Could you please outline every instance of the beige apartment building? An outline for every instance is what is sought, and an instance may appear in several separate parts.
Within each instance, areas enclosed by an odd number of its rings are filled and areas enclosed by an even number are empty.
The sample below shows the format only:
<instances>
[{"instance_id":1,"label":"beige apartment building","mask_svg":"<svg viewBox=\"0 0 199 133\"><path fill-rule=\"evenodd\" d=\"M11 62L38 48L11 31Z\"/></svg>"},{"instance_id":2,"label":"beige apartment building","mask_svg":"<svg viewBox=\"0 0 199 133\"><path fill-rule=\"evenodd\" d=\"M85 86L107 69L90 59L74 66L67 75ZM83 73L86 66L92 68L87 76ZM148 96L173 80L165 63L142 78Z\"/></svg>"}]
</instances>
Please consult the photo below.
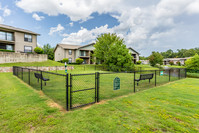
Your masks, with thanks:
<instances>
[{"instance_id":1,"label":"beige apartment building","mask_svg":"<svg viewBox=\"0 0 199 133\"><path fill-rule=\"evenodd\" d=\"M41 34L35 33L33 32L28 30L17 28L11 26L0 24L0 49L12 50L16 52L22 52L26 53L30 52L34 52L34 49L37 45L37 36Z\"/></svg>"},{"instance_id":2,"label":"beige apartment building","mask_svg":"<svg viewBox=\"0 0 199 133\"><path fill-rule=\"evenodd\" d=\"M96 43L92 43L92 44L85 45L83 46L77 45L61 44L57 44L57 45L54 51L55 61L59 61L63 59L63 58L67 58L69 59L69 63L75 62L77 58L82 58L84 60L83 64L94 64L93 60L92 62L92 58L93 50L95 49L93 45ZM133 61L134 63L139 60L139 53L133 49L131 48L129 48L129 51L134 58Z\"/></svg>"}]
</instances>

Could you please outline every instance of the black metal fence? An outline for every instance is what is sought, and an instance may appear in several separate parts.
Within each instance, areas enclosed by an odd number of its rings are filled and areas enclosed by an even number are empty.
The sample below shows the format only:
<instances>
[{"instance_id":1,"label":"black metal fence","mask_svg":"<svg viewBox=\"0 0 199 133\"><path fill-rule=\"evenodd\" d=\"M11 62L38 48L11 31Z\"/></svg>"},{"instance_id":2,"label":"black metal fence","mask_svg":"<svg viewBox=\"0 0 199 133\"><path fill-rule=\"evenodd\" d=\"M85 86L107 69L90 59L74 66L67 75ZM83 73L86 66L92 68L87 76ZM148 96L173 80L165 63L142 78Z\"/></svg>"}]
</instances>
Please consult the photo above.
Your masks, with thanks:
<instances>
[{"instance_id":1,"label":"black metal fence","mask_svg":"<svg viewBox=\"0 0 199 133\"><path fill-rule=\"evenodd\" d=\"M148 70L142 71L108 72L99 72L83 74L65 74L67 75L37 70L19 67L13 67L13 74L15 75L34 88L38 90L42 90L42 92L48 96L56 102L61 105L67 110L74 109L80 107L98 102L104 99L109 99L133 93L164 84L166 83L184 78L186 78L186 69L181 69L175 68L163 70ZM117 78L117 84L115 81Z\"/></svg>"}]
</instances>

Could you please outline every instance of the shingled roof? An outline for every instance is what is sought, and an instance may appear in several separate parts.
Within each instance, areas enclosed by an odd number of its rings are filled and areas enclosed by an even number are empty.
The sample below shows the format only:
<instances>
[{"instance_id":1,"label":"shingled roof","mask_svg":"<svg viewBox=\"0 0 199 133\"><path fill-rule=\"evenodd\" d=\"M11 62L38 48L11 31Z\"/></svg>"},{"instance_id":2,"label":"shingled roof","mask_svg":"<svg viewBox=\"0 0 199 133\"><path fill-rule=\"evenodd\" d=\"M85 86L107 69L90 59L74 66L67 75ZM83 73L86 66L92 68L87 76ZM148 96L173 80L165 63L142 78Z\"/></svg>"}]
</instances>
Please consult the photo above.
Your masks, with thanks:
<instances>
[{"instance_id":1,"label":"shingled roof","mask_svg":"<svg viewBox=\"0 0 199 133\"><path fill-rule=\"evenodd\" d=\"M82 46L79 45L75 45L67 44L56 44L59 46L63 48L64 49L77 49Z\"/></svg>"},{"instance_id":2,"label":"shingled roof","mask_svg":"<svg viewBox=\"0 0 199 133\"><path fill-rule=\"evenodd\" d=\"M27 30L19 28L17 28L15 27L2 24L0 24L0 31L1 29L5 30L9 30L21 32L26 33L37 35L41 35L40 34Z\"/></svg>"}]
</instances>

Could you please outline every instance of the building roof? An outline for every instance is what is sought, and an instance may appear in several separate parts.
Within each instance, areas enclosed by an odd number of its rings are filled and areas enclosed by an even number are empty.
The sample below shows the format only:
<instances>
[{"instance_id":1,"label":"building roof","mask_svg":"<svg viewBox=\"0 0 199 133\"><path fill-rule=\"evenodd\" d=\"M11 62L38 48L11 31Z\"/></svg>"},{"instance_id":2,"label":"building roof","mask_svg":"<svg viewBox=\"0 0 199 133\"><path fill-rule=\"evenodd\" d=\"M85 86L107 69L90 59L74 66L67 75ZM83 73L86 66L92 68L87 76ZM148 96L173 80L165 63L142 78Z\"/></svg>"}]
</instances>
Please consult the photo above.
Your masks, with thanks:
<instances>
[{"instance_id":1,"label":"building roof","mask_svg":"<svg viewBox=\"0 0 199 133\"><path fill-rule=\"evenodd\" d=\"M27 30L19 28L17 28L15 27L2 24L0 24L0 29L9 30L21 32L26 33L37 35L41 35L40 34Z\"/></svg>"},{"instance_id":2,"label":"building roof","mask_svg":"<svg viewBox=\"0 0 199 133\"><path fill-rule=\"evenodd\" d=\"M139 55L140 55L137 51L130 47L127 49L130 49Z\"/></svg>"},{"instance_id":3,"label":"building roof","mask_svg":"<svg viewBox=\"0 0 199 133\"><path fill-rule=\"evenodd\" d=\"M56 45L54 52L56 50L58 46L62 47L64 49L74 49L72 50L76 49L80 49L84 47L91 46L89 45L93 45L96 43L90 43L92 44L82 45L84 46L78 45L64 44L57 44L57 47Z\"/></svg>"},{"instance_id":4,"label":"building roof","mask_svg":"<svg viewBox=\"0 0 199 133\"><path fill-rule=\"evenodd\" d=\"M163 60L166 61L173 61L182 60L186 60L190 58L191 57L186 57L184 58L167 58Z\"/></svg>"},{"instance_id":5,"label":"building roof","mask_svg":"<svg viewBox=\"0 0 199 133\"><path fill-rule=\"evenodd\" d=\"M81 47L80 45L76 45L64 44L56 44L59 46L63 48L64 49L77 49Z\"/></svg>"},{"instance_id":6,"label":"building roof","mask_svg":"<svg viewBox=\"0 0 199 133\"><path fill-rule=\"evenodd\" d=\"M78 49L85 47L92 45L95 45L95 43L90 43L92 44L88 44L80 47Z\"/></svg>"}]
</instances>

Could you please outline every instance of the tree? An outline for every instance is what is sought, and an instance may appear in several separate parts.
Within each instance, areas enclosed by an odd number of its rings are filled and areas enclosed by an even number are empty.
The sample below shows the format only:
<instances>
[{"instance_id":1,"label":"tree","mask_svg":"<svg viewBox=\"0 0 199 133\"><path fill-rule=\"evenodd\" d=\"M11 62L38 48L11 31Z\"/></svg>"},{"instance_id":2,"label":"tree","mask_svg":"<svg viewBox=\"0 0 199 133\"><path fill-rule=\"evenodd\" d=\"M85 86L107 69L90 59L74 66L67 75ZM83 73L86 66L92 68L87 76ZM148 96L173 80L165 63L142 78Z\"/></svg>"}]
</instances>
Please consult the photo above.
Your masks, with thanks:
<instances>
[{"instance_id":1,"label":"tree","mask_svg":"<svg viewBox=\"0 0 199 133\"><path fill-rule=\"evenodd\" d=\"M42 48L38 47L37 47L34 49L35 53L39 54L43 54L44 52Z\"/></svg>"},{"instance_id":2,"label":"tree","mask_svg":"<svg viewBox=\"0 0 199 133\"><path fill-rule=\"evenodd\" d=\"M153 51L151 55L149 57L149 61L152 67L153 66L154 66L158 64L162 65L163 63L163 57L159 52L155 52Z\"/></svg>"},{"instance_id":3,"label":"tree","mask_svg":"<svg viewBox=\"0 0 199 133\"><path fill-rule=\"evenodd\" d=\"M51 45L47 44L43 46L44 55L45 54L49 55L48 56L48 59L53 60L54 58L54 48L51 47Z\"/></svg>"},{"instance_id":4,"label":"tree","mask_svg":"<svg viewBox=\"0 0 199 133\"><path fill-rule=\"evenodd\" d=\"M122 71L127 69L123 69L125 68L128 68L128 70L132 70L134 66L133 62L132 61L132 57L129 52L129 51L124 43L124 40L119 37L115 34L106 33L101 35L97 38L96 43L94 46L95 47L94 51L94 55L98 61L102 63L108 69L114 71Z\"/></svg>"},{"instance_id":5,"label":"tree","mask_svg":"<svg viewBox=\"0 0 199 133\"><path fill-rule=\"evenodd\" d=\"M198 54L194 54L196 55L192 57L185 62L186 67L189 69L194 69L199 70L199 55Z\"/></svg>"},{"instance_id":6,"label":"tree","mask_svg":"<svg viewBox=\"0 0 199 133\"><path fill-rule=\"evenodd\" d=\"M77 64L82 64L84 60L80 58L77 58L76 61Z\"/></svg>"},{"instance_id":7,"label":"tree","mask_svg":"<svg viewBox=\"0 0 199 133\"><path fill-rule=\"evenodd\" d=\"M142 60L148 60L148 57L140 56L139 59Z\"/></svg>"}]
</instances>

